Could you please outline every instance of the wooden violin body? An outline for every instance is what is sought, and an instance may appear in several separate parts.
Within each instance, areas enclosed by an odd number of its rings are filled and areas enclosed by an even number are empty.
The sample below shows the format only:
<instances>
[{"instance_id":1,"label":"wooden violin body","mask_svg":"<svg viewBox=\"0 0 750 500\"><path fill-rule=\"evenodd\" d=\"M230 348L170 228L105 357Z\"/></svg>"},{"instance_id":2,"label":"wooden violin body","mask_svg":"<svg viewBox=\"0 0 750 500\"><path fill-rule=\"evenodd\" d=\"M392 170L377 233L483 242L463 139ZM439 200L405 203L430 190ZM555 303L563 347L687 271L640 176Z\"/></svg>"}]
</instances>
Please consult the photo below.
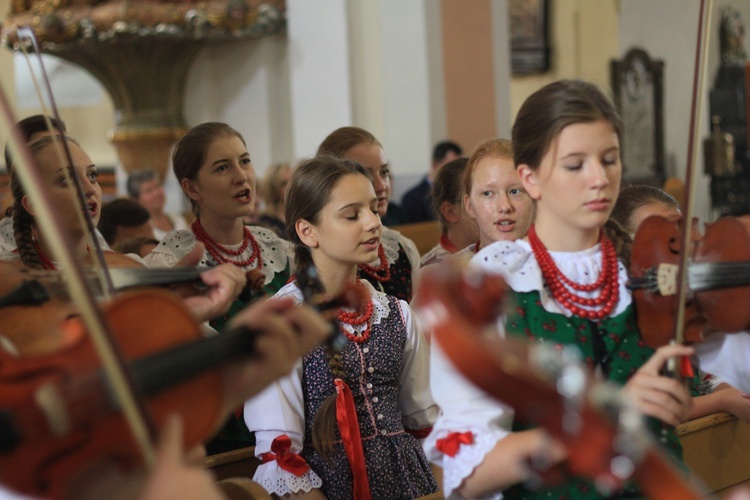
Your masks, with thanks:
<instances>
[{"instance_id":1,"label":"wooden violin body","mask_svg":"<svg viewBox=\"0 0 750 500\"><path fill-rule=\"evenodd\" d=\"M435 266L423 276L420 299L417 310L448 358L471 382L492 396L513 408L517 417L524 421L540 425L566 446L568 453L567 467L572 473L589 477L609 493L615 491L629 478L636 480L651 499L684 499L699 498L648 439L639 415L620 400L618 387L595 381L591 373L572 357L544 344L531 344L518 339L502 339L496 334L483 334L489 319L496 321L504 299L504 283L501 277L480 274L475 270L460 271L449 266Z\"/></svg>"},{"instance_id":2,"label":"wooden violin body","mask_svg":"<svg viewBox=\"0 0 750 500\"><path fill-rule=\"evenodd\" d=\"M141 457L114 397L107 386L98 358L86 334L76 321L63 328L63 346L54 353L31 357L19 357L0 351L0 392L3 445L0 454L0 482L20 491L44 496L63 497L65 486L83 464L92 463L104 456L130 464L141 463ZM106 314L120 349L128 360L136 360L201 338L201 332L188 311L167 292L151 291L121 296L106 307ZM157 426L162 426L168 415L176 413L184 416L186 446L194 446L204 441L217 427L223 416L223 380L216 370L204 372L186 382L158 388L147 400L148 411ZM148 369L141 367L136 372L136 386L142 388L157 381L161 376L157 364L152 363Z\"/></svg>"},{"instance_id":3,"label":"wooden violin body","mask_svg":"<svg viewBox=\"0 0 750 500\"><path fill-rule=\"evenodd\" d=\"M736 332L750 328L750 216L726 217L705 226L704 235L693 229L687 278L688 293L685 305L685 342L701 342L706 334L714 332ZM631 259L630 284L637 307L639 328L644 340L652 347L656 348L669 343L674 335L677 306L675 293L678 263L682 250L682 234L679 221L672 221L659 217L649 217L641 224L634 239Z\"/></svg>"}]
</instances>

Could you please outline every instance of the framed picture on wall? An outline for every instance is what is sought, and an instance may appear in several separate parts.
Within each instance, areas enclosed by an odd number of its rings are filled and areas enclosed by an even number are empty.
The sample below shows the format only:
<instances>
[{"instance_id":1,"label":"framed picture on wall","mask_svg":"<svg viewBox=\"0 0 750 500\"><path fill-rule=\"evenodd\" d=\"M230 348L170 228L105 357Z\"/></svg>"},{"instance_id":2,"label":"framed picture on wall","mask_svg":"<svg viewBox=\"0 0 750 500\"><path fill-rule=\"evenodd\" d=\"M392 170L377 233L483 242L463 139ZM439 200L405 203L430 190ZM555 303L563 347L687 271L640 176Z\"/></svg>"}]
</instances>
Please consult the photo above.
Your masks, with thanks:
<instances>
[{"instance_id":1,"label":"framed picture on wall","mask_svg":"<svg viewBox=\"0 0 750 500\"><path fill-rule=\"evenodd\" d=\"M623 167L623 179L626 183L635 184L647 183L661 187L665 179L664 133L663 122L663 61L652 60L646 51L635 47L629 51L621 61L611 60L611 82L615 103L623 122L620 147Z\"/></svg>"},{"instance_id":2,"label":"framed picture on wall","mask_svg":"<svg viewBox=\"0 0 750 500\"><path fill-rule=\"evenodd\" d=\"M548 36L548 0L509 0L510 12L511 54L511 63L513 75L522 75L547 72L550 67L550 50Z\"/></svg>"}]
</instances>

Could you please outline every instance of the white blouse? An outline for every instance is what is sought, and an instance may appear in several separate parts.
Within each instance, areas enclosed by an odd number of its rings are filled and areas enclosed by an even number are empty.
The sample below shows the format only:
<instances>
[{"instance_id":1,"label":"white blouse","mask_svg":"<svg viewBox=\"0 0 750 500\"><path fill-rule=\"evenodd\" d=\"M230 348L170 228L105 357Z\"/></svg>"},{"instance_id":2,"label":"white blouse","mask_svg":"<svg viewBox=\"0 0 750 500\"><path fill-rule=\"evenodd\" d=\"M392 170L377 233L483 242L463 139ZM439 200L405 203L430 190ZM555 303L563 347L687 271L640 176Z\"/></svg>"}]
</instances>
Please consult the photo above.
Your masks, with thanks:
<instances>
[{"instance_id":1,"label":"white blouse","mask_svg":"<svg viewBox=\"0 0 750 500\"><path fill-rule=\"evenodd\" d=\"M263 264L262 271L264 275L264 284L271 282L277 274L283 271L293 260L293 249L291 243L280 238L270 230L257 226L246 226L259 245ZM178 261L193 249L198 241L190 229L170 231L161 241L159 245L148 255L144 259L148 267L174 267ZM198 266L204 266L216 264L207 249ZM248 245L247 249L234 259L241 260L249 258L254 252L252 245ZM230 249L238 249L241 244L224 246Z\"/></svg>"},{"instance_id":2,"label":"white blouse","mask_svg":"<svg viewBox=\"0 0 750 500\"><path fill-rule=\"evenodd\" d=\"M298 453L302 450L305 430L302 384L303 367L301 360L289 376L281 379L256 396L245 403L244 416L248 428L256 433L256 457L271 451L272 440L283 434L288 434L292 443L290 452ZM405 301L399 301L400 310L407 332L404 350L399 396L399 407L403 416L404 427L418 429L429 427L437 417L438 409L429 391L428 377L430 361L428 347L416 318ZM280 468L275 460L259 466L253 478L269 492L280 496L321 487L322 482L319 476L311 469L299 477ZM369 282L362 280L372 298L373 308L373 325L377 325L391 314L386 295L375 290ZM280 290L275 297L291 297L298 303L302 301L302 296L295 283L290 283Z\"/></svg>"},{"instance_id":3,"label":"white blouse","mask_svg":"<svg viewBox=\"0 0 750 500\"><path fill-rule=\"evenodd\" d=\"M430 384L433 395L442 412L424 444L426 454L429 460L443 467L443 491L446 498L461 498L455 491L484 459L497 443L511 432L514 416L514 410L475 386L458 371L442 351L437 341L431 343ZM484 271L501 275L512 289L519 292L540 291L542 305L547 311L571 316L568 311L560 307L544 287L541 271L529 244L525 241L519 240L514 242L500 241L487 246L473 257L469 265L475 266ZM601 270L601 253L598 246L579 252L549 252L559 268L568 277L576 282L586 284L595 282ZM453 457L444 454L437 449L437 440L445 438L451 432L472 432L473 444L462 444ZM625 288L626 274L624 266L619 264L620 298L612 316L622 313L631 302L630 292ZM503 317L498 320L498 334L503 336ZM499 492L486 498L503 498Z\"/></svg>"}]
</instances>

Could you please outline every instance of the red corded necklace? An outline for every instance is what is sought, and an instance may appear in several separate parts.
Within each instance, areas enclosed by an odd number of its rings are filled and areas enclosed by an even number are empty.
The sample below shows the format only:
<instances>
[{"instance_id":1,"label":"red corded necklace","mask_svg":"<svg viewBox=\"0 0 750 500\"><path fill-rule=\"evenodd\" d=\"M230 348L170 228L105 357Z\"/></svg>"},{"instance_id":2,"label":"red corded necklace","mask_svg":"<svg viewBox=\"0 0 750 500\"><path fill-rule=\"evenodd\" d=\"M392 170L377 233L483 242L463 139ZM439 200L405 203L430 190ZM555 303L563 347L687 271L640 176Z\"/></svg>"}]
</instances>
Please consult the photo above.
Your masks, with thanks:
<instances>
[{"instance_id":1,"label":"red corded necklace","mask_svg":"<svg viewBox=\"0 0 750 500\"><path fill-rule=\"evenodd\" d=\"M390 281L391 275L390 269L382 243L381 244L378 249L378 253L380 264L376 267L365 264L359 264L358 268L366 274L379 282L386 282Z\"/></svg>"},{"instance_id":2,"label":"red corded necklace","mask_svg":"<svg viewBox=\"0 0 750 500\"><path fill-rule=\"evenodd\" d=\"M345 334L347 338L356 343L364 343L369 339L371 331L371 325L370 321L373 314L373 306L372 301L368 294L368 299L362 307L353 312L347 312L340 309L337 313L337 318L339 322L353 326L358 326L366 324L366 327L360 335L350 333L340 325L341 332ZM357 286L364 286L359 280Z\"/></svg>"},{"instance_id":3,"label":"red corded necklace","mask_svg":"<svg viewBox=\"0 0 750 500\"><path fill-rule=\"evenodd\" d=\"M56 265L48 258L39 245L38 241L34 240L35 249L41 261L42 265L45 270L57 270Z\"/></svg>"},{"instance_id":4,"label":"red corded necklace","mask_svg":"<svg viewBox=\"0 0 750 500\"><path fill-rule=\"evenodd\" d=\"M455 254L459 250L452 241L451 242L446 233L442 233L439 239L439 243L442 248L451 254Z\"/></svg>"},{"instance_id":5,"label":"red corded necklace","mask_svg":"<svg viewBox=\"0 0 750 500\"><path fill-rule=\"evenodd\" d=\"M257 261L256 269L260 269L262 265L261 251L257 242L250 231L247 227L243 227L244 234L243 241L239 248L235 250L226 247L218 243L209 236L202 227L199 220L197 218L191 225L191 229L197 240L202 242L209 253L218 264L229 263L239 267L246 267L251 265ZM247 249L248 245L252 245L253 251L249 258L242 260L232 260L230 256L239 256Z\"/></svg>"},{"instance_id":6,"label":"red corded necklace","mask_svg":"<svg viewBox=\"0 0 750 500\"><path fill-rule=\"evenodd\" d=\"M559 269L544 245L538 237L533 224L529 230L527 236L535 257L540 267L543 277L555 300L574 315L584 318L597 320L607 317L613 310L619 299L619 277L617 256L612 241L601 233L600 242L602 254L602 270L595 283L585 285L574 282L565 276ZM599 296L592 298L587 298L576 294L572 290L580 292L592 292L596 290L601 290ZM582 308L577 305L596 308L592 310Z\"/></svg>"}]
</instances>

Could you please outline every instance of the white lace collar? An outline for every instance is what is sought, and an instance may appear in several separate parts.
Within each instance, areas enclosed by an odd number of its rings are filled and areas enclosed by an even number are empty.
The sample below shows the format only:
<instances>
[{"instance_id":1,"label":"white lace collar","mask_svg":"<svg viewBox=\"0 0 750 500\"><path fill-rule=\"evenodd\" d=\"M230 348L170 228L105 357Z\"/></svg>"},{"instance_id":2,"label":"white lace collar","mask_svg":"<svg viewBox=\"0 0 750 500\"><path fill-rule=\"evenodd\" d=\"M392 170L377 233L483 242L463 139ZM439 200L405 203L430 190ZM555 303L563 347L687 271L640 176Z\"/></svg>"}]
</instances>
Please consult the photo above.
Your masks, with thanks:
<instances>
[{"instance_id":1,"label":"white lace collar","mask_svg":"<svg viewBox=\"0 0 750 500\"><path fill-rule=\"evenodd\" d=\"M390 316L390 308L387 295L378 291L366 280L360 280L360 283L366 287L373 305L373 313L371 325L377 325ZM300 304L303 300L302 294L295 280L281 288L274 296L274 298L290 297L296 304ZM360 335L367 325L362 325L358 327L344 324L344 328L350 333L356 335Z\"/></svg>"}]
</instances>

